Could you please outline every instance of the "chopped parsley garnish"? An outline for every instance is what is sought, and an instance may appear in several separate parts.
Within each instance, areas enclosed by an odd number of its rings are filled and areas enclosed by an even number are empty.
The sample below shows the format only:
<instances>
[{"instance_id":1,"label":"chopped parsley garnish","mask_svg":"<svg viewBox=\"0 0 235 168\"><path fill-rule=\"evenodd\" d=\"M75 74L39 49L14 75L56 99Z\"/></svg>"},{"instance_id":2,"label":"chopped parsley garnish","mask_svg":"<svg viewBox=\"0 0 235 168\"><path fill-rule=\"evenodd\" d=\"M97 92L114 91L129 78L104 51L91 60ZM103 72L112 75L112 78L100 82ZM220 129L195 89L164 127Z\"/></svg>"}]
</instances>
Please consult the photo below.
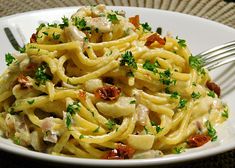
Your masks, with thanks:
<instances>
[{"instance_id":1,"label":"chopped parsley garnish","mask_svg":"<svg viewBox=\"0 0 235 168\"><path fill-rule=\"evenodd\" d=\"M121 55L122 57L121 61L120 59L120 64L121 66L125 66L126 65L135 69L137 69L137 64L133 56L131 51L126 51L125 53Z\"/></svg>"},{"instance_id":2,"label":"chopped parsley garnish","mask_svg":"<svg viewBox=\"0 0 235 168\"><path fill-rule=\"evenodd\" d=\"M217 139L217 137L215 127L214 129L210 122L211 121L207 120L206 123L205 122L207 128L208 134L211 138L211 141L216 141Z\"/></svg>"},{"instance_id":3,"label":"chopped parsley garnish","mask_svg":"<svg viewBox=\"0 0 235 168\"><path fill-rule=\"evenodd\" d=\"M52 35L52 36L54 40L58 40L60 38L60 34L55 34L55 31Z\"/></svg>"},{"instance_id":4,"label":"chopped parsley garnish","mask_svg":"<svg viewBox=\"0 0 235 168\"><path fill-rule=\"evenodd\" d=\"M28 100L27 103L31 105L35 102L34 98L33 100Z\"/></svg>"},{"instance_id":5,"label":"chopped parsley garnish","mask_svg":"<svg viewBox=\"0 0 235 168\"><path fill-rule=\"evenodd\" d=\"M151 31L151 28L147 22L144 23L140 25L142 25L144 31Z\"/></svg>"},{"instance_id":6,"label":"chopped parsley garnish","mask_svg":"<svg viewBox=\"0 0 235 168\"><path fill-rule=\"evenodd\" d=\"M151 121L151 125L156 127L156 131L157 133L161 132L164 128L161 128L159 124L158 126L154 121Z\"/></svg>"},{"instance_id":7,"label":"chopped parsley garnish","mask_svg":"<svg viewBox=\"0 0 235 168\"><path fill-rule=\"evenodd\" d=\"M20 138L19 138L15 136L13 138L13 142L18 145L22 144L21 143Z\"/></svg>"},{"instance_id":8,"label":"chopped parsley garnish","mask_svg":"<svg viewBox=\"0 0 235 168\"><path fill-rule=\"evenodd\" d=\"M145 134L149 134L149 132L147 128L146 127L145 125L144 128Z\"/></svg>"},{"instance_id":9,"label":"chopped parsley garnish","mask_svg":"<svg viewBox=\"0 0 235 168\"><path fill-rule=\"evenodd\" d=\"M48 32L42 32L44 35L48 36Z\"/></svg>"},{"instance_id":10,"label":"chopped parsley garnish","mask_svg":"<svg viewBox=\"0 0 235 168\"><path fill-rule=\"evenodd\" d=\"M127 72L127 76L130 77L134 77L134 73L132 71L128 71L130 72Z\"/></svg>"},{"instance_id":11,"label":"chopped parsley garnish","mask_svg":"<svg viewBox=\"0 0 235 168\"><path fill-rule=\"evenodd\" d=\"M180 109L184 108L187 102L187 100L185 99L180 99L179 103L178 108L182 108Z\"/></svg>"},{"instance_id":12,"label":"chopped parsley garnish","mask_svg":"<svg viewBox=\"0 0 235 168\"><path fill-rule=\"evenodd\" d=\"M44 64L40 65L37 69L35 73L35 77L38 83L41 84L45 84L46 81L51 79L51 76L47 74L46 73L47 64Z\"/></svg>"},{"instance_id":13,"label":"chopped parsley garnish","mask_svg":"<svg viewBox=\"0 0 235 168\"><path fill-rule=\"evenodd\" d=\"M114 120L110 119L107 120L109 121L105 124L109 130L112 130L113 128L116 124Z\"/></svg>"},{"instance_id":14,"label":"chopped parsley garnish","mask_svg":"<svg viewBox=\"0 0 235 168\"><path fill-rule=\"evenodd\" d=\"M193 99L197 99L200 98L201 94L199 92L197 93L193 92L191 95L191 96Z\"/></svg>"},{"instance_id":15,"label":"chopped parsley garnish","mask_svg":"<svg viewBox=\"0 0 235 168\"><path fill-rule=\"evenodd\" d=\"M222 117L228 118L229 117L228 112L228 108L229 107L225 106L224 111L222 113Z\"/></svg>"},{"instance_id":16,"label":"chopped parsley garnish","mask_svg":"<svg viewBox=\"0 0 235 168\"><path fill-rule=\"evenodd\" d=\"M178 99L180 95L179 94L178 92L173 92L170 97L171 98L173 98Z\"/></svg>"},{"instance_id":17,"label":"chopped parsley garnish","mask_svg":"<svg viewBox=\"0 0 235 168\"><path fill-rule=\"evenodd\" d=\"M99 126L92 132L95 133L99 132L100 126Z\"/></svg>"},{"instance_id":18,"label":"chopped parsley garnish","mask_svg":"<svg viewBox=\"0 0 235 168\"><path fill-rule=\"evenodd\" d=\"M215 92L214 91L210 91L206 94L209 96L213 98L215 98Z\"/></svg>"},{"instance_id":19,"label":"chopped parsley garnish","mask_svg":"<svg viewBox=\"0 0 235 168\"><path fill-rule=\"evenodd\" d=\"M47 23L48 28L49 27L54 27L55 29L58 25L55 23L51 24Z\"/></svg>"},{"instance_id":20,"label":"chopped parsley garnish","mask_svg":"<svg viewBox=\"0 0 235 168\"><path fill-rule=\"evenodd\" d=\"M136 104L136 100L133 100L128 103L132 104Z\"/></svg>"},{"instance_id":21,"label":"chopped parsley garnish","mask_svg":"<svg viewBox=\"0 0 235 168\"><path fill-rule=\"evenodd\" d=\"M74 23L77 28L81 30L83 30L87 29L86 26L87 24L84 18L80 19L82 18L76 17L74 19Z\"/></svg>"},{"instance_id":22,"label":"chopped parsley garnish","mask_svg":"<svg viewBox=\"0 0 235 168\"><path fill-rule=\"evenodd\" d=\"M72 115L71 114L67 112L66 115L66 124L67 128L70 128L72 124Z\"/></svg>"},{"instance_id":23,"label":"chopped parsley garnish","mask_svg":"<svg viewBox=\"0 0 235 168\"><path fill-rule=\"evenodd\" d=\"M73 103L68 105L67 107L67 111L66 109L67 113L74 114L75 114L76 111L80 111L80 106L81 108L80 103L81 102L73 102Z\"/></svg>"},{"instance_id":24,"label":"chopped parsley garnish","mask_svg":"<svg viewBox=\"0 0 235 168\"><path fill-rule=\"evenodd\" d=\"M179 154L183 152L185 152L185 148L183 147L175 147L173 150L173 151L175 154Z\"/></svg>"},{"instance_id":25,"label":"chopped parsley garnish","mask_svg":"<svg viewBox=\"0 0 235 168\"><path fill-rule=\"evenodd\" d=\"M69 25L69 19L64 16L63 18L62 16L62 19L63 23L58 25L61 27L59 28L63 29L64 27L68 27Z\"/></svg>"},{"instance_id":26,"label":"chopped parsley garnish","mask_svg":"<svg viewBox=\"0 0 235 168\"><path fill-rule=\"evenodd\" d=\"M186 40L182 39L179 39L177 35L176 38L178 41L179 46L182 47L182 48L188 46L186 44Z\"/></svg>"},{"instance_id":27,"label":"chopped parsley garnish","mask_svg":"<svg viewBox=\"0 0 235 168\"><path fill-rule=\"evenodd\" d=\"M162 33L162 28L161 27L157 27L156 32L161 35Z\"/></svg>"},{"instance_id":28,"label":"chopped parsley garnish","mask_svg":"<svg viewBox=\"0 0 235 168\"><path fill-rule=\"evenodd\" d=\"M89 41L88 37L84 37L83 39L85 43L89 42Z\"/></svg>"},{"instance_id":29,"label":"chopped parsley garnish","mask_svg":"<svg viewBox=\"0 0 235 168\"><path fill-rule=\"evenodd\" d=\"M108 14L108 16L107 17L109 21L113 23L113 24L118 22L119 21L116 14Z\"/></svg>"},{"instance_id":30,"label":"chopped parsley garnish","mask_svg":"<svg viewBox=\"0 0 235 168\"><path fill-rule=\"evenodd\" d=\"M20 53L25 53L26 50L25 45L23 47L19 47L18 50Z\"/></svg>"},{"instance_id":31,"label":"chopped parsley garnish","mask_svg":"<svg viewBox=\"0 0 235 168\"><path fill-rule=\"evenodd\" d=\"M153 72L153 73L157 73L157 67L159 67L160 66L157 60L156 59L155 63L151 63L150 60L146 60L144 64L143 63L143 68Z\"/></svg>"},{"instance_id":32,"label":"chopped parsley garnish","mask_svg":"<svg viewBox=\"0 0 235 168\"><path fill-rule=\"evenodd\" d=\"M46 26L44 23L41 23L37 29L36 30L37 32L41 30L42 28Z\"/></svg>"},{"instance_id":33,"label":"chopped parsley garnish","mask_svg":"<svg viewBox=\"0 0 235 168\"><path fill-rule=\"evenodd\" d=\"M68 105L66 111L67 111L66 116L66 124L67 128L70 128L72 123L72 115L73 115L77 112L75 111L79 111L81 106L80 106L79 102L73 102L73 103Z\"/></svg>"},{"instance_id":34,"label":"chopped parsley garnish","mask_svg":"<svg viewBox=\"0 0 235 168\"><path fill-rule=\"evenodd\" d=\"M195 86L196 86L196 82L193 82L192 85Z\"/></svg>"},{"instance_id":35,"label":"chopped parsley garnish","mask_svg":"<svg viewBox=\"0 0 235 168\"><path fill-rule=\"evenodd\" d=\"M202 59L196 56L192 56L192 54L189 58L189 65L194 69L198 71L199 73L204 74L205 74L205 70L203 68L203 61L201 60Z\"/></svg>"},{"instance_id":36,"label":"chopped parsley garnish","mask_svg":"<svg viewBox=\"0 0 235 168\"><path fill-rule=\"evenodd\" d=\"M10 64L13 64L11 63L15 60L15 56L14 58L10 53L6 53L8 54L5 54L5 60L8 67Z\"/></svg>"},{"instance_id":37,"label":"chopped parsley garnish","mask_svg":"<svg viewBox=\"0 0 235 168\"><path fill-rule=\"evenodd\" d=\"M81 134L79 137L79 139L81 139L85 138L85 136Z\"/></svg>"},{"instance_id":38,"label":"chopped parsley garnish","mask_svg":"<svg viewBox=\"0 0 235 168\"><path fill-rule=\"evenodd\" d=\"M171 77L171 73L169 69L167 70L163 71L165 72L160 72L159 75L160 79L158 80L163 84L168 86L173 83L175 85L176 84L176 80L172 80Z\"/></svg>"}]
</instances>

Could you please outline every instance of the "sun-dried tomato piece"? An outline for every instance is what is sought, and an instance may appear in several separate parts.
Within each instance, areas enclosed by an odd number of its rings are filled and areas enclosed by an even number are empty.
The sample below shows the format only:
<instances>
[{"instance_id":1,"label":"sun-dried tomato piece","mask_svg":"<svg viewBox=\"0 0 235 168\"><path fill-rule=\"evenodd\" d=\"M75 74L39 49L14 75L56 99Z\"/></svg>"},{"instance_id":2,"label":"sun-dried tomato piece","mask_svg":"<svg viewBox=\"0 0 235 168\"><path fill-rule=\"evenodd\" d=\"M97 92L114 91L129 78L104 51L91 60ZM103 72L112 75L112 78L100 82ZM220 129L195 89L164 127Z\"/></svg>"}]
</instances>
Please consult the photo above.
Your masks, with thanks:
<instances>
[{"instance_id":1,"label":"sun-dried tomato piece","mask_svg":"<svg viewBox=\"0 0 235 168\"><path fill-rule=\"evenodd\" d=\"M121 92L121 89L117 87L112 85L113 86L106 86L99 88L95 91L95 96L98 98L100 98L104 100L116 100L119 96Z\"/></svg>"},{"instance_id":2,"label":"sun-dried tomato piece","mask_svg":"<svg viewBox=\"0 0 235 168\"><path fill-rule=\"evenodd\" d=\"M151 35L147 38L147 40L145 44L147 46L149 46L156 41L161 45L165 45L166 41L166 39L161 37L159 34L155 33Z\"/></svg>"},{"instance_id":3,"label":"sun-dried tomato piece","mask_svg":"<svg viewBox=\"0 0 235 168\"><path fill-rule=\"evenodd\" d=\"M34 33L33 33L30 39L30 43L36 43L37 41L37 35Z\"/></svg>"},{"instance_id":4,"label":"sun-dried tomato piece","mask_svg":"<svg viewBox=\"0 0 235 168\"><path fill-rule=\"evenodd\" d=\"M133 154L135 153L135 149L134 149L129 146L119 143L117 144L117 148L110 151L103 156L103 159L128 159L132 158Z\"/></svg>"},{"instance_id":5,"label":"sun-dried tomato piece","mask_svg":"<svg viewBox=\"0 0 235 168\"><path fill-rule=\"evenodd\" d=\"M218 95L216 96L220 97L221 91L220 87L215 83L210 81L207 81L206 85L208 88L209 89L212 91L213 91Z\"/></svg>"},{"instance_id":6,"label":"sun-dried tomato piece","mask_svg":"<svg viewBox=\"0 0 235 168\"><path fill-rule=\"evenodd\" d=\"M28 88L32 86L27 77L22 74L20 74L17 79L17 80L20 85L22 89L24 89Z\"/></svg>"},{"instance_id":7,"label":"sun-dried tomato piece","mask_svg":"<svg viewBox=\"0 0 235 168\"><path fill-rule=\"evenodd\" d=\"M129 18L129 22L133 24L136 28L139 28L140 23L139 22L139 15L135 15L137 16L131 17Z\"/></svg>"},{"instance_id":8,"label":"sun-dried tomato piece","mask_svg":"<svg viewBox=\"0 0 235 168\"><path fill-rule=\"evenodd\" d=\"M207 135L199 134L195 134L197 135L193 135L189 137L187 141L189 146L192 147L198 147L203 145L209 141L210 141L211 138Z\"/></svg>"}]
</instances>

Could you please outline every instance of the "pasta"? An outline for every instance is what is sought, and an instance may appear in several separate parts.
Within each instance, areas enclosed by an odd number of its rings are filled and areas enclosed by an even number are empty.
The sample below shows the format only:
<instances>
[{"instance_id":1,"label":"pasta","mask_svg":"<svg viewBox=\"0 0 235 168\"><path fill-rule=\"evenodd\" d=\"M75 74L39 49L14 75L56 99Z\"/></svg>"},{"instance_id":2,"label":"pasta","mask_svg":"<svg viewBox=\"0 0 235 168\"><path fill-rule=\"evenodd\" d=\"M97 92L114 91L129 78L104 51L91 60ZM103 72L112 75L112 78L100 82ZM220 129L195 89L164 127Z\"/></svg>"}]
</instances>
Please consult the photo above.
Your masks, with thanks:
<instances>
[{"instance_id":1,"label":"pasta","mask_svg":"<svg viewBox=\"0 0 235 168\"><path fill-rule=\"evenodd\" d=\"M57 155L84 158L111 159L131 159L160 157L166 154L183 152L185 148L198 147L209 141L215 141L217 137L214 126L223 122L228 118L228 107L220 99L220 87L213 82L208 73L201 65L201 60L191 55L185 40L169 35L164 36L152 31L148 23L140 23L138 15L126 19L124 11L107 10L104 5L81 7L70 19L63 17L61 24L41 24L31 38L29 43L17 54L6 54L6 60L8 67L0 77L0 128L3 136L12 139L16 144L27 147L36 151Z\"/></svg>"}]
</instances>

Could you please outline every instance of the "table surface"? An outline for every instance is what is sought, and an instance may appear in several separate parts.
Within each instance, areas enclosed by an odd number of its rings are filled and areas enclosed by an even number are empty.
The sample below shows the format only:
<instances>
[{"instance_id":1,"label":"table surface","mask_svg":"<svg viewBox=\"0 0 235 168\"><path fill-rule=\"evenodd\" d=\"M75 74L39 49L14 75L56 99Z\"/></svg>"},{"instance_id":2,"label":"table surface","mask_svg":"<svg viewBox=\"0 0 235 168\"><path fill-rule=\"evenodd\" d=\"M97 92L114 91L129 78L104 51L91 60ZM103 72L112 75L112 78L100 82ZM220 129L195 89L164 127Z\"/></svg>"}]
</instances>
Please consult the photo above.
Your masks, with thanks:
<instances>
[{"instance_id":1,"label":"table surface","mask_svg":"<svg viewBox=\"0 0 235 168\"><path fill-rule=\"evenodd\" d=\"M134 6L152 8L168 10L194 15L216 21L229 26L235 28L235 0L228 0L226 1L220 0L157 0L93 0L30 0L0 0L0 17L23 12L42 9L49 8L70 6L89 5L93 5L102 3L107 5L120 6ZM59 164L37 160L36 160L17 155L0 150L0 168L24 168L31 167L38 168L42 167L46 168L48 167L53 168L55 167L60 168L69 167L66 165ZM179 165L168 165L165 167L172 167L201 168L229 168L235 167L235 150L203 159L177 164ZM76 166L69 166L71 168Z\"/></svg>"}]
</instances>

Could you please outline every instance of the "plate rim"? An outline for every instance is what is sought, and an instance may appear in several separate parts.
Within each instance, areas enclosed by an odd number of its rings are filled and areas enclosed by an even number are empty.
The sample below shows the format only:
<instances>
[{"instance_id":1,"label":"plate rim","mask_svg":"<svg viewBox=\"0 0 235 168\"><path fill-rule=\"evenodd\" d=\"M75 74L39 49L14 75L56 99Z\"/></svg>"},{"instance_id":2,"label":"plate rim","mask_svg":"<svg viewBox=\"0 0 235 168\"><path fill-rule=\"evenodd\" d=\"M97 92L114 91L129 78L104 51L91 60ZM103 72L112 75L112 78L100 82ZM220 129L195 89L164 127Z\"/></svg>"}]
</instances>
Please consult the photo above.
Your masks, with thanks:
<instances>
[{"instance_id":1,"label":"plate rim","mask_svg":"<svg viewBox=\"0 0 235 168\"><path fill-rule=\"evenodd\" d=\"M61 156L57 156L49 154L28 150L23 147L13 144L14 145L9 145L3 142L3 144L1 139L7 140L6 138L0 137L0 150L3 150L7 152L26 157L32 158L38 160L48 161L53 162L67 164L75 165L98 166L104 166L104 167L117 165L122 167L127 166L136 166L137 163L138 166L155 165L176 164L174 163L186 162L195 159L201 159L207 157L209 157L235 149L235 142L232 144L224 144L221 146L217 146L208 150L206 149L194 152L181 157L179 157L183 155L177 155L174 157L168 158L170 157L153 158L149 159L123 160L106 160L90 159L76 158ZM133 9L140 9L152 11L167 12L165 13L175 14L196 19L200 21L207 22L226 29L235 32L235 29L227 25L208 19L193 15L182 13L176 11L172 11L160 9L129 6L106 6L109 8L123 8L124 10ZM77 9L84 6L72 6L68 7L61 7L44 9L28 11L28 12L19 13L7 16L0 17L0 24L6 20L11 19L17 17L21 17L30 14L35 14L39 12L44 12L55 11L64 9L68 10Z\"/></svg>"}]
</instances>

